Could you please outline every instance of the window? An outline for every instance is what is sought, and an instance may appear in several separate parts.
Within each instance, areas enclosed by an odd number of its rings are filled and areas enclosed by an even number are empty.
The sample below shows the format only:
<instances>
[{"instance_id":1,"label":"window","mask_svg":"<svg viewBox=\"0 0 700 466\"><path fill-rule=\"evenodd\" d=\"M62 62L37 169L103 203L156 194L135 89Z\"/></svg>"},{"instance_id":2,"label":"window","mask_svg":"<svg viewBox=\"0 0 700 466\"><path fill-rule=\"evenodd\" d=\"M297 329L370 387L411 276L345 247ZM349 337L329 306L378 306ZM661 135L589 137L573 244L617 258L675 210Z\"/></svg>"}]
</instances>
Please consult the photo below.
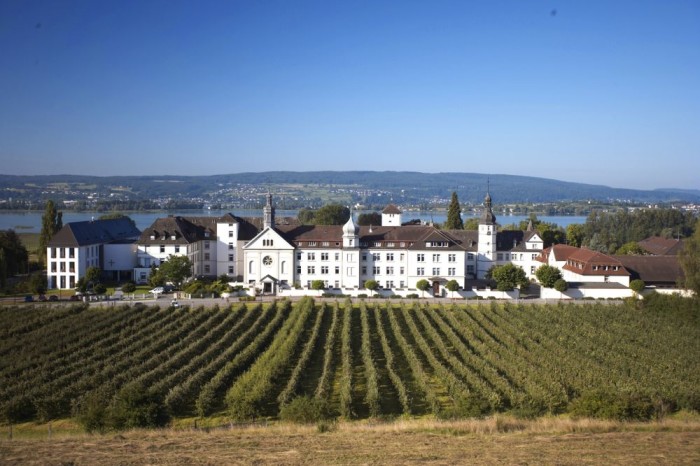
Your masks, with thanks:
<instances>
[{"instance_id":1,"label":"window","mask_svg":"<svg viewBox=\"0 0 700 466\"><path fill-rule=\"evenodd\" d=\"M404 275L405 273L405 269L404 267L400 267L399 271L400 270L399 274L400 272L400 275Z\"/></svg>"},{"instance_id":2,"label":"window","mask_svg":"<svg viewBox=\"0 0 700 466\"><path fill-rule=\"evenodd\" d=\"M311 252L307 253L307 260L312 261L316 260L315 259L315 253Z\"/></svg>"},{"instance_id":3,"label":"window","mask_svg":"<svg viewBox=\"0 0 700 466\"><path fill-rule=\"evenodd\" d=\"M497 259L498 261L502 261L503 259L503 254L501 253L497 253Z\"/></svg>"},{"instance_id":4,"label":"window","mask_svg":"<svg viewBox=\"0 0 700 466\"><path fill-rule=\"evenodd\" d=\"M448 275L451 276L455 276L456 274L456 269L454 268L448 268Z\"/></svg>"},{"instance_id":5,"label":"window","mask_svg":"<svg viewBox=\"0 0 700 466\"><path fill-rule=\"evenodd\" d=\"M436 276L440 275L440 268L438 267L434 267L432 270L432 274Z\"/></svg>"},{"instance_id":6,"label":"window","mask_svg":"<svg viewBox=\"0 0 700 466\"><path fill-rule=\"evenodd\" d=\"M327 247L330 245L328 241L324 241L323 243L322 241L322 246Z\"/></svg>"},{"instance_id":7,"label":"window","mask_svg":"<svg viewBox=\"0 0 700 466\"><path fill-rule=\"evenodd\" d=\"M75 248L72 248L72 247L68 249L69 255L68 257L71 258L75 258Z\"/></svg>"},{"instance_id":8,"label":"window","mask_svg":"<svg viewBox=\"0 0 700 466\"><path fill-rule=\"evenodd\" d=\"M372 254L373 260L374 261L379 261L381 260L380 255L379 253L374 253Z\"/></svg>"},{"instance_id":9,"label":"window","mask_svg":"<svg viewBox=\"0 0 700 466\"><path fill-rule=\"evenodd\" d=\"M233 275L234 273L234 268L233 266L229 266L228 269L228 273L229 275Z\"/></svg>"},{"instance_id":10,"label":"window","mask_svg":"<svg viewBox=\"0 0 700 466\"><path fill-rule=\"evenodd\" d=\"M210 266L211 265L208 264L204 265L204 273L210 273Z\"/></svg>"},{"instance_id":11,"label":"window","mask_svg":"<svg viewBox=\"0 0 700 466\"><path fill-rule=\"evenodd\" d=\"M339 261L340 259L340 253L335 253L334 257L335 261Z\"/></svg>"},{"instance_id":12,"label":"window","mask_svg":"<svg viewBox=\"0 0 700 466\"><path fill-rule=\"evenodd\" d=\"M448 262L456 262L456 254L448 254Z\"/></svg>"},{"instance_id":13,"label":"window","mask_svg":"<svg viewBox=\"0 0 700 466\"><path fill-rule=\"evenodd\" d=\"M281 261L280 266L280 273L283 274L286 272L286 261Z\"/></svg>"},{"instance_id":14,"label":"window","mask_svg":"<svg viewBox=\"0 0 700 466\"><path fill-rule=\"evenodd\" d=\"M474 254L472 253L468 253L467 258L469 260L474 260Z\"/></svg>"},{"instance_id":15,"label":"window","mask_svg":"<svg viewBox=\"0 0 700 466\"><path fill-rule=\"evenodd\" d=\"M340 289L340 282L337 280L335 280L334 284L334 288L338 289L339 287Z\"/></svg>"},{"instance_id":16,"label":"window","mask_svg":"<svg viewBox=\"0 0 700 466\"><path fill-rule=\"evenodd\" d=\"M254 263L251 259L251 261L249 261L249 266L248 273L251 274L254 272Z\"/></svg>"},{"instance_id":17,"label":"window","mask_svg":"<svg viewBox=\"0 0 700 466\"><path fill-rule=\"evenodd\" d=\"M272 262L272 258L270 256L266 256L262 258L263 265L267 266L271 266L273 261Z\"/></svg>"},{"instance_id":18,"label":"window","mask_svg":"<svg viewBox=\"0 0 700 466\"><path fill-rule=\"evenodd\" d=\"M228 233L228 237L231 238L235 235L232 233L234 233L231 229Z\"/></svg>"},{"instance_id":19,"label":"window","mask_svg":"<svg viewBox=\"0 0 700 466\"><path fill-rule=\"evenodd\" d=\"M394 267L387 267L386 270L386 274L389 275L393 275L394 273Z\"/></svg>"},{"instance_id":20,"label":"window","mask_svg":"<svg viewBox=\"0 0 700 466\"><path fill-rule=\"evenodd\" d=\"M374 266L373 269L373 274L376 275L380 274L381 273L380 271L380 267L376 266Z\"/></svg>"},{"instance_id":21,"label":"window","mask_svg":"<svg viewBox=\"0 0 700 466\"><path fill-rule=\"evenodd\" d=\"M75 262L71 262L73 261L69 262L69 272L74 273L75 273Z\"/></svg>"},{"instance_id":22,"label":"window","mask_svg":"<svg viewBox=\"0 0 700 466\"><path fill-rule=\"evenodd\" d=\"M432 257L433 262L439 262L440 260L440 254L433 254Z\"/></svg>"},{"instance_id":23,"label":"window","mask_svg":"<svg viewBox=\"0 0 700 466\"><path fill-rule=\"evenodd\" d=\"M208 261L209 259L210 261L210 255L209 253L205 253L204 256L204 260Z\"/></svg>"},{"instance_id":24,"label":"window","mask_svg":"<svg viewBox=\"0 0 700 466\"><path fill-rule=\"evenodd\" d=\"M328 261L329 257L329 254L327 252L323 252L322 254L321 252L321 261Z\"/></svg>"},{"instance_id":25,"label":"window","mask_svg":"<svg viewBox=\"0 0 700 466\"><path fill-rule=\"evenodd\" d=\"M425 260L424 254L420 253L421 254L417 254L417 262L424 262Z\"/></svg>"},{"instance_id":26,"label":"window","mask_svg":"<svg viewBox=\"0 0 700 466\"><path fill-rule=\"evenodd\" d=\"M231 242L228 243L228 248L229 250L233 250L234 248L233 243Z\"/></svg>"},{"instance_id":27,"label":"window","mask_svg":"<svg viewBox=\"0 0 700 466\"><path fill-rule=\"evenodd\" d=\"M422 267L418 267L417 269L417 273L415 273L419 276L421 276L425 275L424 268Z\"/></svg>"},{"instance_id":28,"label":"window","mask_svg":"<svg viewBox=\"0 0 700 466\"><path fill-rule=\"evenodd\" d=\"M386 283L386 288L388 289L392 289L394 286L393 281L389 280L387 280Z\"/></svg>"},{"instance_id":29,"label":"window","mask_svg":"<svg viewBox=\"0 0 700 466\"><path fill-rule=\"evenodd\" d=\"M210 247L210 243L209 241L205 241L204 244L204 249L209 249Z\"/></svg>"},{"instance_id":30,"label":"window","mask_svg":"<svg viewBox=\"0 0 700 466\"><path fill-rule=\"evenodd\" d=\"M180 246L178 245L177 244L174 248L175 253L179 253L180 251Z\"/></svg>"},{"instance_id":31,"label":"window","mask_svg":"<svg viewBox=\"0 0 700 466\"><path fill-rule=\"evenodd\" d=\"M296 272L298 275L302 273L302 267L299 265L297 265L296 270Z\"/></svg>"},{"instance_id":32,"label":"window","mask_svg":"<svg viewBox=\"0 0 700 466\"><path fill-rule=\"evenodd\" d=\"M392 248L395 247L395 243L393 242L388 242L387 244L387 248L388 247Z\"/></svg>"},{"instance_id":33,"label":"window","mask_svg":"<svg viewBox=\"0 0 700 466\"><path fill-rule=\"evenodd\" d=\"M367 254L363 253L362 256L362 261L366 261L367 259Z\"/></svg>"},{"instance_id":34,"label":"window","mask_svg":"<svg viewBox=\"0 0 700 466\"><path fill-rule=\"evenodd\" d=\"M51 248L51 256L52 258L56 258L57 256L57 252L56 248Z\"/></svg>"},{"instance_id":35,"label":"window","mask_svg":"<svg viewBox=\"0 0 700 466\"><path fill-rule=\"evenodd\" d=\"M467 265L467 273L472 274L474 273L474 265Z\"/></svg>"},{"instance_id":36,"label":"window","mask_svg":"<svg viewBox=\"0 0 700 466\"><path fill-rule=\"evenodd\" d=\"M60 258L65 258L65 248L60 248Z\"/></svg>"},{"instance_id":37,"label":"window","mask_svg":"<svg viewBox=\"0 0 700 466\"><path fill-rule=\"evenodd\" d=\"M165 253L165 245L160 245L160 253Z\"/></svg>"},{"instance_id":38,"label":"window","mask_svg":"<svg viewBox=\"0 0 700 466\"><path fill-rule=\"evenodd\" d=\"M69 279L69 287L71 288L75 288L76 285L75 276L70 276Z\"/></svg>"},{"instance_id":39,"label":"window","mask_svg":"<svg viewBox=\"0 0 700 466\"><path fill-rule=\"evenodd\" d=\"M346 271L348 276L354 276L354 267L347 267Z\"/></svg>"},{"instance_id":40,"label":"window","mask_svg":"<svg viewBox=\"0 0 700 466\"><path fill-rule=\"evenodd\" d=\"M64 262L60 262L59 267L60 272L65 272L66 270L65 264Z\"/></svg>"},{"instance_id":41,"label":"window","mask_svg":"<svg viewBox=\"0 0 700 466\"><path fill-rule=\"evenodd\" d=\"M64 288L66 287L65 284L65 276L61 276L60 279L60 288Z\"/></svg>"},{"instance_id":42,"label":"window","mask_svg":"<svg viewBox=\"0 0 700 466\"><path fill-rule=\"evenodd\" d=\"M361 271L362 275L366 275L367 273L367 266L362 266Z\"/></svg>"},{"instance_id":43,"label":"window","mask_svg":"<svg viewBox=\"0 0 700 466\"><path fill-rule=\"evenodd\" d=\"M381 242L377 241L378 242L374 242L374 246L377 247L381 247Z\"/></svg>"},{"instance_id":44,"label":"window","mask_svg":"<svg viewBox=\"0 0 700 466\"><path fill-rule=\"evenodd\" d=\"M340 266L335 266L335 268L334 273L336 274L340 274Z\"/></svg>"},{"instance_id":45,"label":"window","mask_svg":"<svg viewBox=\"0 0 700 466\"><path fill-rule=\"evenodd\" d=\"M297 260L300 261L302 260L302 254L301 252L297 252Z\"/></svg>"},{"instance_id":46,"label":"window","mask_svg":"<svg viewBox=\"0 0 700 466\"><path fill-rule=\"evenodd\" d=\"M307 269L307 273L310 274L315 274L315 266L308 266Z\"/></svg>"},{"instance_id":47,"label":"window","mask_svg":"<svg viewBox=\"0 0 700 466\"><path fill-rule=\"evenodd\" d=\"M403 261L404 259L404 255L402 252L399 257L400 259L398 260Z\"/></svg>"},{"instance_id":48,"label":"window","mask_svg":"<svg viewBox=\"0 0 700 466\"><path fill-rule=\"evenodd\" d=\"M57 263L55 262L51 262L51 272L55 273L56 271L57 273Z\"/></svg>"},{"instance_id":49,"label":"window","mask_svg":"<svg viewBox=\"0 0 700 466\"><path fill-rule=\"evenodd\" d=\"M536 267L535 266L531 266L531 268L530 273L533 274L535 273L536 269Z\"/></svg>"},{"instance_id":50,"label":"window","mask_svg":"<svg viewBox=\"0 0 700 466\"><path fill-rule=\"evenodd\" d=\"M317 242L315 241L309 241L308 245L311 246L317 246Z\"/></svg>"},{"instance_id":51,"label":"window","mask_svg":"<svg viewBox=\"0 0 700 466\"><path fill-rule=\"evenodd\" d=\"M394 254L392 253L387 253L386 256L386 260L389 261L394 261Z\"/></svg>"},{"instance_id":52,"label":"window","mask_svg":"<svg viewBox=\"0 0 700 466\"><path fill-rule=\"evenodd\" d=\"M328 266L321 266L321 274L327 274L329 273L329 269Z\"/></svg>"},{"instance_id":53,"label":"window","mask_svg":"<svg viewBox=\"0 0 700 466\"><path fill-rule=\"evenodd\" d=\"M351 262L354 260L354 257L352 253L348 253L346 256L346 261Z\"/></svg>"}]
</instances>

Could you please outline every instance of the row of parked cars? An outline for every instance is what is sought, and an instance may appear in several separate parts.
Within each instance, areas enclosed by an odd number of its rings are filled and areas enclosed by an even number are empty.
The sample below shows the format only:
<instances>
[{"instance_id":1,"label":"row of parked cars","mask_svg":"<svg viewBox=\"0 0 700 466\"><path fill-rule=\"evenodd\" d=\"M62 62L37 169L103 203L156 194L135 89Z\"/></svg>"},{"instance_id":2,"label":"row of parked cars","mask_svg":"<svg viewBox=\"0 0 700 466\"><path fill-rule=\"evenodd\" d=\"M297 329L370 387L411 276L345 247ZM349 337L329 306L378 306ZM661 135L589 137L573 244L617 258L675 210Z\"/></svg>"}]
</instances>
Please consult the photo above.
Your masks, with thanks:
<instances>
[{"instance_id":1,"label":"row of parked cars","mask_svg":"<svg viewBox=\"0 0 700 466\"><path fill-rule=\"evenodd\" d=\"M59 301L59 297L56 295L44 296L46 295L39 295L38 297L38 301L42 302L51 301ZM33 302L35 301L33 296L31 295L27 295L23 298L25 302Z\"/></svg>"}]
</instances>

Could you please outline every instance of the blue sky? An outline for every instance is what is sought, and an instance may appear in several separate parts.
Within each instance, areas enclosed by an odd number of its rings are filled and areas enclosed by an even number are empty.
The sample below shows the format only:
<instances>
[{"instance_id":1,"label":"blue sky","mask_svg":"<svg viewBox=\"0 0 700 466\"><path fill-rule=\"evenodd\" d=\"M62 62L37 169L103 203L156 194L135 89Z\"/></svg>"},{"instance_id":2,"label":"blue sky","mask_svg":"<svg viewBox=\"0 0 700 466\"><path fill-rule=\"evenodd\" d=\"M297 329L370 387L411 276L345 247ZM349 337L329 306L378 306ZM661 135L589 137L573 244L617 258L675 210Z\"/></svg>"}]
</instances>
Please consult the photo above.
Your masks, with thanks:
<instances>
[{"instance_id":1,"label":"blue sky","mask_svg":"<svg viewBox=\"0 0 700 466\"><path fill-rule=\"evenodd\" d=\"M630 188L700 188L700 1L687 1L297 1L46 1L4 0L0 5L0 173L11 174L199 175L276 170L404 170L428 172L447 171L523 175Z\"/></svg>"}]
</instances>

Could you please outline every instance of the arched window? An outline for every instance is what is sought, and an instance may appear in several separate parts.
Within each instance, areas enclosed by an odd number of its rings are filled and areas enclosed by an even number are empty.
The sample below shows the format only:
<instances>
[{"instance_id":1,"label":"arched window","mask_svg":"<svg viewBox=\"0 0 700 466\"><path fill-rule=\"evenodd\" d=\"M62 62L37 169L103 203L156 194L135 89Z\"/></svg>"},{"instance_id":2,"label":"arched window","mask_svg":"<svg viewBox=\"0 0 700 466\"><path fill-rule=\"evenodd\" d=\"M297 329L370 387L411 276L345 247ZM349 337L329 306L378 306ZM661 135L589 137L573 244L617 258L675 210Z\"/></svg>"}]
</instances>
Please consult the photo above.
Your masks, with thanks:
<instances>
[{"instance_id":1,"label":"arched window","mask_svg":"<svg viewBox=\"0 0 700 466\"><path fill-rule=\"evenodd\" d=\"M280 268L280 273L283 274L285 273L286 265L286 261L281 261Z\"/></svg>"},{"instance_id":2,"label":"arched window","mask_svg":"<svg viewBox=\"0 0 700 466\"><path fill-rule=\"evenodd\" d=\"M248 273L251 274L254 272L254 263L251 259L251 261L249 261Z\"/></svg>"}]
</instances>

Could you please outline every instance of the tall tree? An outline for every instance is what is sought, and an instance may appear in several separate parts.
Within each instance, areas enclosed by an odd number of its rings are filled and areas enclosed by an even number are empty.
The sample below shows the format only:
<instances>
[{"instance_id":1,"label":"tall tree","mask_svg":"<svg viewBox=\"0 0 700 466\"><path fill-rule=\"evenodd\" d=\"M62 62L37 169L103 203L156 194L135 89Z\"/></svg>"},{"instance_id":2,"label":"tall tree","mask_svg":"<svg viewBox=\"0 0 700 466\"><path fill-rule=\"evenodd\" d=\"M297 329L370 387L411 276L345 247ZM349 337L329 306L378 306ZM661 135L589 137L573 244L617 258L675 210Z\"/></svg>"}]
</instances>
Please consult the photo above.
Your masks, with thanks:
<instances>
[{"instance_id":1,"label":"tall tree","mask_svg":"<svg viewBox=\"0 0 700 466\"><path fill-rule=\"evenodd\" d=\"M170 281L179 288L184 280L192 275L192 263L187 256L178 256L170 255L168 259L160 264L158 269L160 273L165 279L166 281Z\"/></svg>"},{"instance_id":2,"label":"tall tree","mask_svg":"<svg viewBox=\"0 0 700 466\"><path fill-rule=\"evenodd\" d=\"M520 288L522 290L526 289L529 284L529 281L522 267L512 264L506 264L498 266L493 266L487 273L487 278L491 278L496 281L498 291L510 291L516 288Z\"/></svg>"},{"instance_id":3,"label":"tall tree","mask_svg":"<svg viewBox=\"0 0 700 466\"><path fill-rule=\"evenodd\" d=\"M684 286L695 293L695 298L700 298L700 219L696 223L694 234L689 238L684 241L683 250L679 257L680 262L684 273Z\"/></svg>"},{"instance_id":4,"label":"tall tree","mask_svg":"<svg viewBox=\"0 0 700 466\"><path fill-rule=\"evenodd\" d=\"M350 215L350 211L349 208L338 204L331 204L321 207L315 214L315 225L342 225L346 223Z\"/></svg>"},{"instance_id":5,"label":"tall tree","mask_svg":"<svg viewBox=\"0 0 700 466\"><path fill-rule=\"evenodd\" d=\"M459 201L456 192L452 192L451 200L448 208L447 217L444 227L446 229L463 229L464 225L461 216L461 209Z\"/></svg>"},{"instance_id":6,"label":"tall tree","mask_svg":"<svg viewBox=\"0 0 700 466\"><path fill-rule=\"evenodd\" d=\"M584 237L584 226L581 224L569 224L566 228L566 238L567 244L576 247L581 247Z\"/></svg>"},{"instance_id":7,"label":"tall tree","mask_svg":"<svg viewBox=\"0 0 700 466\"><path fill-rule=\"evenodd\" d=\"M62 212L58 211L55 204L52 200L48 200L45 206L45 210L42 216L42 229L40 235L39 248L38 255L40 264L44 262L46 255L46 248L51 239L62 227Z\"/></svg>"}]
</instances>

